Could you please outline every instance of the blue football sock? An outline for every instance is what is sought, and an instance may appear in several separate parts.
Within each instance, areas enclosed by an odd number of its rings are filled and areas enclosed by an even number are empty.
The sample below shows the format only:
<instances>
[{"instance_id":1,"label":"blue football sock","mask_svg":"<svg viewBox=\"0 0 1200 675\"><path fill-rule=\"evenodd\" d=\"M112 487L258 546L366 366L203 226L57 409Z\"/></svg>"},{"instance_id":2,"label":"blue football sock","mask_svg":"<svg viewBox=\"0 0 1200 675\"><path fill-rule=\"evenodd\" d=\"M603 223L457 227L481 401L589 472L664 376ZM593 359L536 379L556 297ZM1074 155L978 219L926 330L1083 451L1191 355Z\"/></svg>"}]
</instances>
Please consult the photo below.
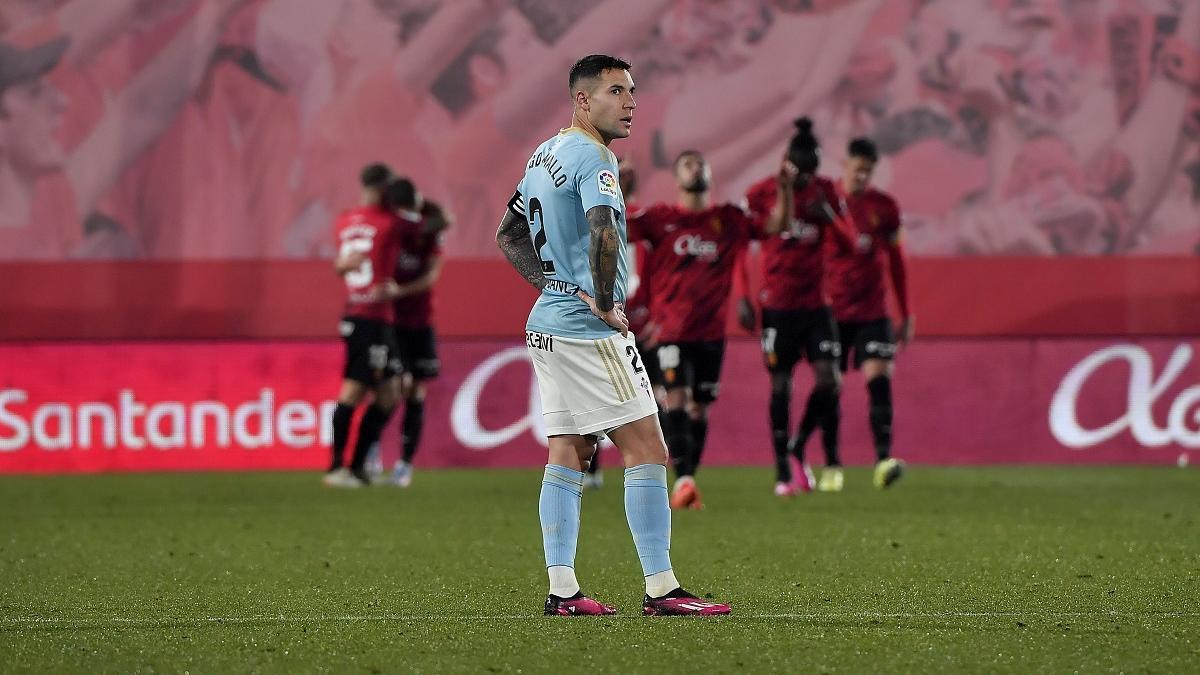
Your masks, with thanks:
<instances>
[{"instance_id":1,"label":"blue football sock","mask_svg":"<svg viewBox=\"0 0 1200 675\"><path fill-rule=\"evenodd\" d=\"M558 566L574 567L579 528L583 473L563 466L548 464L545 468L540 495L539 509L546 563L547 567Z\"/></svg>"},{"instance_id":2,"label":"blue football sock","mask_svg":"<svg viewBox=\"0 0 1200 675\"><path fill-rule=\"evenodd\" d=\"M670 541L671 516L667 493L666 467L658 464L644 464L625 469L625 508L628 522L645 576L649 576L672 569L669 555Z\"/></svg>"}]
</instances>

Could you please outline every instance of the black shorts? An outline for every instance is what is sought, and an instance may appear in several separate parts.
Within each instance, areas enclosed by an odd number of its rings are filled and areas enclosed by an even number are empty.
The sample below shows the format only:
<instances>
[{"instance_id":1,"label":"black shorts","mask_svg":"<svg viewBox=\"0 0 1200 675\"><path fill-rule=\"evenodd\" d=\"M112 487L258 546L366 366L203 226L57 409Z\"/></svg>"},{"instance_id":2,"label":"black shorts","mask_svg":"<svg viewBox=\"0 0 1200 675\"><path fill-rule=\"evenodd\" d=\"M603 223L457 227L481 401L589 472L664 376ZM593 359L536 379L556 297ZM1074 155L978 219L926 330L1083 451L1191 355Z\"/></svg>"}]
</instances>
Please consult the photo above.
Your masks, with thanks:
<instances>
[{"instance_id":1,"label":"black shorts","mask_svg":"<svg viewBox=\"0 0 1200 675\"><path fill-rule=\"evenodd\" d=\"M440 361L436 353L435 336L431 326L416 328L399 327L395 329L398 346L402 372L410 375L417 380L426 380L436 378L440 371Z\"/></svg>"},{"instance_id":2,"label":"black shorts","mask_svg":"<svg viewBox=\"0 0 1200 675\"><path fill-rule=\"evenodd\" d=\"M841 346L840 369L844 372L848 369L851 349L854 353L854 367L858 370L867 359L875 359L892 360L896 352L896 342L893 325L888 318L867 321L850 321L837 323Z\"/></svg>"},{"instance_id":3,"label":"black shorts","mask_svg":"<svg viewBox=\"0 0 1200 675\"><path fill-rule=\"evenodd\" d=\"M393 328L383 321L351 317L344 317L340 324L340 331L346 350L345 364L343 372L344 379L353 380L369 386L375 386L396 375L400 367L397 348Z\"/></svg>"},{"instance_id":4,"label":"black shorts","mask_svg":"<svg viewBox=\"0 0 1200 675\"><path fill-rule=\"evenodd\" d=\"M652 387L662 386L664 384L662 371L659 367L657 353L654 348L648 347L640 340L636 340L636 346L641 358L642 364L645 369L647 377Z\"/></svg>"},{"instance_id":5,"label":"black shorts","mask_svg":"<svg viewBox=\"0 0 1200 675\"><path fill-rule=\"evenodd\" d=\"M779 310L763 309L762 314L763 327L761 341L765 362L769 371L790 373L801 359L806 356L810 362L838 359L841 351L837 331L831 310L827 307L808 310Z\"/></svg>"},{"instance_id":6,"label":"black shorts","mask_svg":"<svg viewBox=\"0 0 1200 675\"><path fill-rule=\"evenodd\" d=\"M707 404L714 402L719 396L719 384L725 346L724 341L706 341L702 342L685 342L660 344L655 351L657 365L662 372L663 384L667 389L685 387L691 390L693 400L698 403Z\"/></svg>"}]
</instances>

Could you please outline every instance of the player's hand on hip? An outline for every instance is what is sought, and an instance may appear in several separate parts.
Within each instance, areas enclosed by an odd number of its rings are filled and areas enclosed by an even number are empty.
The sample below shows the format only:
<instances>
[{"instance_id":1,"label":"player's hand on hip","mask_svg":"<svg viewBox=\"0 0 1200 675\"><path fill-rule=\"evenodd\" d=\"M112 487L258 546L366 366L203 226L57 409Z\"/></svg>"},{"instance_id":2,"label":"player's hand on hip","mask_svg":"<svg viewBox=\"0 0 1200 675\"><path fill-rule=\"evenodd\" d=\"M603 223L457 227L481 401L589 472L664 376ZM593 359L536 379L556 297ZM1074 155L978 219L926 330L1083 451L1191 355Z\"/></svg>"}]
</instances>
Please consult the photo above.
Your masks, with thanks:
<instances>
[{"instance_id":1,"label":"player's hand on hip","mask_svg":"<svg viewBox=\"0 0 1200 675\"><path fill-rule=\"evenodd\" d=\"M579 290L576 295L587 304L591 312L611 327L620 332L623 336L627 336L629 331L629 323L624 311L622 303L615 303L613 307L606 312L600 310L592 297L583 290Z\"/></svg>"},{"instance_id":2,"label":"player's hand on hip","mask_svg":"<svg viewBox=\"0 0 1200 675\"><path fill-rule=\"evenodd\" d=\"M616 303L612 309L607 312L601 313L597 315L608 324L619 332L623 337L628 336L629 330L629 323L624 311L623 307L620 303Z\"/></svg>"}]
</instances>

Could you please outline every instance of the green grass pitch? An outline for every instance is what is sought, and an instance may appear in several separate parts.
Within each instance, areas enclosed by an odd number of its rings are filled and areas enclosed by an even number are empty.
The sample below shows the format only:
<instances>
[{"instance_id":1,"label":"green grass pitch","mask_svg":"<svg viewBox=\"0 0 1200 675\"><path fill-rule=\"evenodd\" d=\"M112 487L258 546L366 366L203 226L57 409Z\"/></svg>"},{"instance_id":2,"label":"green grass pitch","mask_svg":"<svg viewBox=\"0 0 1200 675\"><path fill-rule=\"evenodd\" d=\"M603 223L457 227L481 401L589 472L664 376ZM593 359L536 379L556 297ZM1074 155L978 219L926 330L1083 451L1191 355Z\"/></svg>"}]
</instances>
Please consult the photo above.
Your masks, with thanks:
<instances>
[{"instance_id":1,"label":"green grass pitch","mask_svg":"<svg viewBox=\"0 0 1200 675\"><path fill-rule=\"evenodd\" d=\"M420 471L412 488L338 491L320 488L316 473L278 473L5 477L0 480L0 672L697 672L1200 672L1200 471L1169 468L914 468L893 490L876 491L865 469L850 469L845 493L777 499L768 469L705 469L700 478L708 509L675 515L672 558L687 589L733 603L735 616L716 620L641 617L641 574L624 517L619 472L608 470L606 488L585 494L577 569L586 591L619 607L618 618L541 618L545 584L536 505L540 471Z\"/></svg>"}]
</instances>

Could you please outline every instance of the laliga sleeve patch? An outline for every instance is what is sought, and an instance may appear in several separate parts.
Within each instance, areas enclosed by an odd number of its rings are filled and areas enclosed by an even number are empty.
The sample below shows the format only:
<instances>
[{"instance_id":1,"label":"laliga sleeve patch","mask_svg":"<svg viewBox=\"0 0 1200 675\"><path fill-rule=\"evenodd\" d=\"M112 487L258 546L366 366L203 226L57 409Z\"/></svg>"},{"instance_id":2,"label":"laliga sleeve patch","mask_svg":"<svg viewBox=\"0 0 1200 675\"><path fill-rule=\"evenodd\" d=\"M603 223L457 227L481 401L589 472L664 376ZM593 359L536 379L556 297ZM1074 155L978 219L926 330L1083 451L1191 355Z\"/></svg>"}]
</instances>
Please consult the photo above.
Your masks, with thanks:
<instances>
[{"instance_id":1,"label":"laliga sleeve patch","mask_svg":"<svg viewBox=\"0 0 1200 675\"><path fill-rule=\"evenodd\" d=\"M611 170L601 170L597 176L599 193L618 198L620 197L618 183L616 175Z\"/></svg>"}]
</instances>

